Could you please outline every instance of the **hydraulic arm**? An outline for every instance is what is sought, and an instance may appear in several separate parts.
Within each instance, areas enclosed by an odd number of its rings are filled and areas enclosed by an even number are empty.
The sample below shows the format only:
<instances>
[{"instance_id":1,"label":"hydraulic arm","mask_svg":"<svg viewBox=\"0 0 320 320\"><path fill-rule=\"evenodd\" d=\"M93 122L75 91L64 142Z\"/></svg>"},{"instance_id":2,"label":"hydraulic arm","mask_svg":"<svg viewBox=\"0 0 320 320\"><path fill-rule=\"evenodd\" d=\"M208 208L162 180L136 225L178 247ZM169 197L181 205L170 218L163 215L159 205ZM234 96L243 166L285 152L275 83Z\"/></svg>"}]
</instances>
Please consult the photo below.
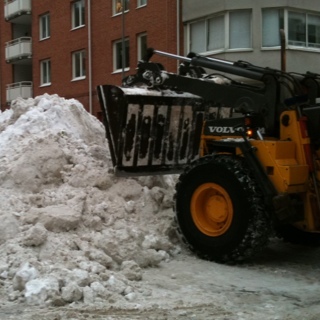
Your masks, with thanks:
<instances>
[{"instance_id":1,"label":"hydraulic arm","mask_svg":"<svg viewBox=\"0 0 320 320\"><path fill-rule=\"evenodd\" d=\"M298 102L303 102L307 101L309 97L314 101L319 95L319 76L310 74L304 75L291 75L274 69L258 67L242 61L235 62L199 56L191 53L188 57L184 57L163 52L151 49L148 49L148 53L143 61L139 61L137 72L135 75L127 77L124 81L124 86L132 86L140 84L144 84L151 88L168 89L176 91L188 92L199 96L209 104L222 107L228 107L233 109L237 112L245 114L250 113L259 114L263 116L265 120L265 129L268 135L273 135L277 134L276 125L280 114L288 105ZM164 70L162 64L149 62L153 54L158 54L177 59L182 61L180 67L179 74L170 73ZM228 74L235 75L242 78L238 81L232 80L227 76ZM222 72L224 74L210 74L206 73L205 69ZM241 79L245 79L248 83L240 82Z\"/></svg>"}]
</instances>

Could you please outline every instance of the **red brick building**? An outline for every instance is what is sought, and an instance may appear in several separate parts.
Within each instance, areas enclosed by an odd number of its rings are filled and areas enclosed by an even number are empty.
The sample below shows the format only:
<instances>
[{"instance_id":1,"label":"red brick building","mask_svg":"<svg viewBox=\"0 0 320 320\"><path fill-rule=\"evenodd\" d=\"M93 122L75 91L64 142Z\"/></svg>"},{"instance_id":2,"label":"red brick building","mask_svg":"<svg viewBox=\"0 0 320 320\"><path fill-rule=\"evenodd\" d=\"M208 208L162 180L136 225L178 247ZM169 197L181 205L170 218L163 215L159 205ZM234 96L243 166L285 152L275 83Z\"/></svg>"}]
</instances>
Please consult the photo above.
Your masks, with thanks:
<instances>
[{"instance_id":1,"label":"red brick building","mask_svg":"<svg viewBox=\"0 0 320 320\"><path fill-rule=\"evenodd\" d=\"M1 15L3 19L0 25L0 39L3 49L0 54L0 66L1 110L9 107L12 100L20 96L25 98L38 96L45 93L54 94L67 98L75 98L82 102L89 112L98 115L100 107L97 98L96 89L97 85L106 83L120 85L122 77L134 73L138 61L143 55L143 51L148 47L153 47L159 50L182 55L183 49L182 43L181 0L163 0L159 1L151 0L54 0L5 0ZM168 71L176 71L177 61L158 56L157 61L162 62ZM122 57L122 47L127 49Z\"/></svg>"}]
</instances>

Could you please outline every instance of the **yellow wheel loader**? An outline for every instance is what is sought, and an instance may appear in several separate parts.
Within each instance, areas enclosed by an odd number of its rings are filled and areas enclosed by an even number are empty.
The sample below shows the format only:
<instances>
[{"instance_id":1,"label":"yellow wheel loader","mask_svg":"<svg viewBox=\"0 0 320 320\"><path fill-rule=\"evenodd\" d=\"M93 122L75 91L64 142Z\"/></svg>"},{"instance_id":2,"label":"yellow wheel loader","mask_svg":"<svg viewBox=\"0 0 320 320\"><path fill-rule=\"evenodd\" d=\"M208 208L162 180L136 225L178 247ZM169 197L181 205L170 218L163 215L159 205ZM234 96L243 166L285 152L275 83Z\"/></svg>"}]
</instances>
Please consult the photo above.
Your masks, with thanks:
<instances>
[{"instance_id":1,"label":"yellow wheel loader","mask_svg":"<svg viewBox=\"0 0 320 320\"><path fill-rule=\"evenodd\" d=\"M264 247L275 233L286 241L303 244L314 245L320 244L320 105L318 101L320 94L320 76L309 72L304 74L288 73L268 68L259 67L243 61L234 62L206 57L191 53L186 57L155 50L150 48L146 57L138 63L136 74L126 77L121 86L102 85L97 88L113 163L116 175L123 176L168 174L180 174L175 196L175 213L179 234L192 251L202 258L223 263L235 263L249 258ZM179 73L168 73L161 64L149 61L156 54L180 60Z\"/></svg>"}]
</instances>

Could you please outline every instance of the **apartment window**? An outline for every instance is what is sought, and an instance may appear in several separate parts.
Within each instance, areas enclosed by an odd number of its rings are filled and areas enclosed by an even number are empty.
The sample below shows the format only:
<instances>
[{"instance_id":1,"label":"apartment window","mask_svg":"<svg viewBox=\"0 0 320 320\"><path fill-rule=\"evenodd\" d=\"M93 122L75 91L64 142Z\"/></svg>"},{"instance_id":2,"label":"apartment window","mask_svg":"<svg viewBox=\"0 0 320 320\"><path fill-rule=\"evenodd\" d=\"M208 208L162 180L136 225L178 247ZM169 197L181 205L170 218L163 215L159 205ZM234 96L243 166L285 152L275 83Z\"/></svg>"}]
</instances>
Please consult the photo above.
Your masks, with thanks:
<instances>
[{"instance_id":1,"label":"apartment window","mask_svg":"<svg viewBox=\"0 0 320 320\"><path fill-rule=\"evenodd\" d=\"M143 60L146 55L147 49L147 34L140 34L137 39L138 41L137 40L138 47L137 45L138 51L138 60Z\"/></svg>"},{"instance_id":2,"label":"apartment window","mask_svg":"<svg viewBox=\"0 0 320 320\"><path fill-rule=\"evenodd\" d=\"M124 51L123 48L123 41L121 40L114 43L114 69L115 71L120 70L124 68L129 68L129 40L127 39L125 39L124 44ZM123 64L123 59L124 61L124 67Z\"/></svg>"},{"instance_id":3,"label":"apartment window","mask_svg":"<svg viewBox=\"0 0 320 320\"><path fill-rule=\"evenodd\" d=\"M245 10L237 11L230 12L229 17L229 49L244 48L252 48L251 39L251 11Z\"/></svg>"},{"instance_id":4,"label":"apartment window","mask_svg":"<svg viewBox=\"0 0 320 320\"><path fill-rule=\"evenodd\" d=\"M42 60L40 64L40 73L41 71L40 79L41 85L50 85L51 83L51 61L49 60Z\"/></svg>"},{"instance_id":5,"label":"apartment window","mask_svg":"<svg viewBox=\"0 0 320 320\"><path fill-rule=\"evenodd\" d=\"M271 47L280 46L280 39L279 30L284 28L287 38L287 43L289 47L312 48L320 48L320 15L311 14L302 12L290 11L286 9L265 9L262 13L263 20L262 25L262 47Z\"/></svg>"},{"instance_id":6,"label":"apartment window","mask_svg":"<svg viewBox=\"0 0 320 320\"><path fill-rule=\"evenodd\" d=\"M208 20L208 39L207 50L210 51L220 50L225 48L225 20L224 16L218 16L216 17Z\"/></svg>"},{"instance_id":7,"label":"apartment window","mask_svg":"<svg viewBox=\"0 0 320 320\"><path fill-rule=\"evenodd\" d=\"M262 46L265 47L271 47L280 46L280 29L284 29L284 13L283 9L271 8L272 9L267 9L263 10L262 17Z\"/></svg>"},{"instance_id":8,"label":"apartment window","mask_svg":"<svg viewBox=\"0 0 320 320\"><path fill-rule=\"evenodd\" d=\"M312 48L320 48L320 15L307 14L303 13L288 11L288 44L294 46Z\"/></svg>"},{"instance_id":9,"label":"apartment window","mask_svg":"<svg viewBox=\"0 0 320 320\"><path fill-rule=\"evenodd\" d=\"M46 39L50 37L50 15L48 14L43 14L45 15L41 15L40 18L39 23L40 21L40 40Z\"/></svg>"},{"instance_id":10,"label":"apartment window","mask_svg":"<svg viewBox=\"0 0 320 320\"><path fill-rule=\"evenodd\" d=\"M73 30L75 28L81 27L85 25L85 4L84 0L80 0L78 1L74 1L72 4L72 26Z\"/></svg>"},{"instance_id":11,"label":"apartment window","mask_svg":"<svg viewBox=\"0 0 320 320\"><path fill-rule=\"evenodd\" d=\"M306 28L307 24L306 19L306 15L302 13L293 12L289 12L288 19L288 43L294 45L304 47L306 47L306 36L307 38Z\"/></svg>"},{"instance_id":12,"label":"apartment window","mask_svg":"<svg viewBox=\"0 0 320 320\"><path fill-rule=\"evenodd\" d=\"M80 51L78 51L73 53L72 56L72 76L74 80L81 79L85 78L86 74L86 55L84 50Z\"/></svg>"},{"instance_id":13,"label":"apartment window","mask_svg":"<svg viewBox=\"0 0 320 320\"><path fill-rule=\"evenodd\" d=\"M112 0L113 2L113 14L118 14L124 11L128 11L129 9L129 0Z\"/></svg>"},{"instance_id":14,"label":"apartment window","mask_svg":"<svg viewBox=\"0 0 320 320\"><path fill-rule=\"evenodd\" d=\"M206 19L197 21L189 24L189 35L190 43L189 47L190 51L201 53L211 51L220 51L232 49L245 49L252 48L251 10L239 10L228 12Z\"/></svg>"},{"instance_id":15,"label":"apartment window","mask_svg":"<svg viewBox=\"0 0 320 320\"><path fill-rule=\"evenodd\" d=\"M203 21L199 21L191 24L190 27L190 51L195 52L203 52L207 51L207 45L206 40L207 36L206 31L206 22L204 19Z\"/></svg>"},{"instance_id":16,"label":"apartment window","mask_svg":"<svg viewBox=\"0 0 320 320\"><path fill-rule=\"evenodd\" d=\"M138 0L138 7L147 5L147 0Z\"/></svg>"},{"instance_id":17,"label":"apartment window","mask_svg":"<svg viewBox=\"0 0 320 320\"><path fill-rule=\"evenodd\" d=\"M307 46L310 47L320 48L320 16L318 15L314 15L308 14L307 17Z\"/></svg>"}]
</instances>

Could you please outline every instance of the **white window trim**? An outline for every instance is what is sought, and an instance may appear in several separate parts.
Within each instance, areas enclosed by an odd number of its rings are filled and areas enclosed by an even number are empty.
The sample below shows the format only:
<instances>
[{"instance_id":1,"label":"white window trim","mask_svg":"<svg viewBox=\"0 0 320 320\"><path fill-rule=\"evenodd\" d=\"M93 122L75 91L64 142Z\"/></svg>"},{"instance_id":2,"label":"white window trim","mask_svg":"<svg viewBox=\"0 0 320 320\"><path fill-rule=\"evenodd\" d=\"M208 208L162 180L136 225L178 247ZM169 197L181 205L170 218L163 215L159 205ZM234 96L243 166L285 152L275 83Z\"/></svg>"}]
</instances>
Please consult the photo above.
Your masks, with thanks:
<instances>
[{"instance_id":1,"label":"white window trim","mask_svg":"<svg viewBox=\"0 0 320 320\"><path fill-rule=\"evenodd\" d=\"M75 27L71 29L71 31L80 29L85 27L85 25L80 25L82 26Z\"/></svg>"},{"instance_id":2,"label":"white window trim","mask_svg":"<svg viewBox=\"0 0 320 320\"><path fill-rule=\"evenodd\" d=\"M50 14L48 13L41 15L39 21L39 37L40 41L44 40L49 39L51 35L50 32ZM43 36L42 32L43 22L43 18L46 18L45 21L47 33L48 34L50 35ZM49 22L48 20L49 18Z\"/></svg>"},{"instance_id":3,"label":"white window trim","mask_svg":"<svg viewBox=\"0 0 320 320\"><path fill-rule=\"evenodd\" d=\"M74 30L85 27L85 21L81 21L82 19L82 17L81 12L79 18L80 24L77 26L75 26L75 4L78 3L83 3L83 10L85 10L85 1L83 0L79 0L72 2L72 18L71 20L72 26L71 30Z\"/></svg>"},{"instance_id":4,"label":"white window trim","mask_svg":"<svg viewBox=\"0 0 320 320\"><path fill-rule=\"evenodd\" d=\"M81 74L83 75L77 76L76 75L76 58L75 60L76 54L81 54L81 62L84 59L83 54L85 55L86 54L85 50L80 50L72 53L72 81L76 81L86 79L86 75L84 75L82 74L86 71L86 67L85 65L83 69L83 65L81 63Z\"/></svg>"},{"instance_id":5,"label":"white window trim","mask_svg":"<svg viewBox=\"0 0 320 320\"><path fill-rule=\"evenodd\" d=\"M82 76L80 77L79 77L71 79L71 82L77 82L75 81L85 80L86 78L86 76Z\"/></svg>"},{"instance_id":6,"label":"white window trim","mask_svg":"<svg viewBox=\"0 0 320 320\"><path fill-rule=\"evenodd\" d=\"M269 9L268 7L266 8L262 8L261 13L261 36L260 34L261 51L266 51L279 50L281 49L281 45L275 46L268 46L270 47L264 46L262 45L263 39L263 9ZM286 10L284 10L284 18L283 16L284 22L284 30L286 30L288 29L287 14ZM278 10L285 9L282 7L278 7L274 9L280 9ZM286 46L287 48L287 44L286 42ZM287 36L286 37L287 39Z\"/></svg>"},{"instance_id":7,"label":"white window trim","mask_svg":"<svg viewBox=\"0 0 320 320\"><path fill-rule=\"evenodd\" d=\"M143 56L142 57L141 46L141 38L143 37L147 37L147 33L142 33L138 35L137 38L137 51L138 61L141 60L142 60Z\"/></svg>"},{"instance_id":8,"label":"white window trim","mask_svg":"<svg viewBox=\"0 0 320 320\"><path fill-rule=\"evenodd\" d=\"M289 28L288 23L289 15L289 11L293 12L302 13L306 15L306 16L310 14L317 15L319 15L319 12L314 13L314 12L305 11L301 10L295 10L285 7L280 7L277 9L283 10L284 25L284 29L286 38L285 41L286 41L285 46L286 49L300 51L315 52L319 52L320 48L296 46L289 44L288 34ZM267 47L262 46L262 32L261 35L261 51L277 50L281 50L281 45L277 46ZM262 12L261 14L261 23L262 21Z\"/></svg>"},{"instance_id":9,"label":"white window trim","mask_svg":"<svg viewBox=\"0 0 320 320\"><path fill-rule=\"evenodd\" d=\"M188 42L187 44L188 52L192 51L191 50L191 29L190 27L192 23L199 22L203 20L204 20L205 24L205 28L207 28L207 19L200 19L195 21L194 21L190 23L188 23L187 28L187 42ZM205 55L208 52L206 51L204 52L197 52L197 54Z\"/></svg>"},{"instance_id":10,"label":"white window trim","mask_svg":"<svg viewBox=\"0 0 320 320\"><path fill-rule=\"evenodd\" d=\"M224 16L225 26L224 25L225 29L225 49L222 49L222 51L226 51L229 50L229 31L230 21L229 12L226 12ZM221 52L221 50L217 50L215 51Z\"/></svg>"},{"instance_id":11,"label":"white window trim","mask_svg":"<svg viewBox=\"0 0 320 320\"><path fill-rule=\"evenodd\" d=\"M289 15L289 11L292 12L301 13L305 15L306 17L306 28L308 27L307 22L308 24L308 17L309 15L313 15L320 16L318 12L316 13L312 13L308 11L298 10L292 10L289 8L284 8L285 12L286 20L285 18L286 28L285 30L286 34L286 45L288 49L295 50L299 50L313 52L319 52L320 50L320 48L311 47L305 46L307 47L292 45L294 44L289 44L288 33L289 32L288 25ZM308 43L308 39L307 29L306 32L306 40L305 38L306 43Z\"/></svg>"},{"instance_id":12,"label":"white window trim","mask_svg":"<svg viewBox=\"0 0 320 320\"><path fill-rule=\"evenodd\" d=\"M117 61L117 53L116 46L118 43L122 43L122 40L118 40L113 42L113 71L112 73L114 74L122 72L124 69L124 71L128 71L130 70L130 66L124 68L116 69ZM125 42L128 42L129 44L129 38L125 38Z\"/></svg>"},{"instance_id":13,"label":"white window trim","mask_svg":"<svg viewBox=\"0 0 320 320\"><path fill-rule=\"evenodd\" d=\"M117 0L112 0L112 16L116 16L121 15L123 11L117 12L116 11L116 4ZM129 9L125 10L124 9L124 13L130 12L129 11Z\"/></svg>"},{"instance_id":14,"label":"white window trim","mask_svg":"<svg viewBox=\"0 0 320 320\"><path fill-rule=\"evenodd\" d=\"M116 69L118 70L114 70L114 71L110 73L113 74L117 74L122 73L123 70L121 69ZM128 67L124 69L125 72L130 71L130 67Z\"/></svg>"},{"instance_id":15,"label":"white window trim","mask_svg":"<svg viewBox=\"0 0 320 320\"><path fill-rule=\"evenodd\" d=\"M137 8L142 8L147 6L147 2L146 0L146 4L139 4L142 2L139 0L137 0Z\"/></svg>"},{"instance_id":16,"label":"white window trim","mask_svg":"<svg viewBox=\"0 0 320 320\"><path fill-rule=\"evenodd\" d=\"M228 11L227 14L225 21L225 26L226 30L225 35L226 42L225 43L225 48L228 48L224 51L227 52L234 52L253 51L253 36L252 21L253 11L254 10L245 8L243 9ZM232 12L233 11L251 11L250 31L250 47L246 48L230 48L230 12Z\"/></svg>"},{"instance_id":17,"label":"white window trim","mask_svg":"<svg viewBox=\"0 0 320 320\"><path fill-rule=\"evenodd\" d=\"M244 9L225 11L227 12L220 12L215 14L211 16L206 17L205 19L201 19L190 22L187 25L187 45L186 47L189 53L191 50L191 45L190 38L191 36L190 27L192 23L204 20L205 24L205 30L208 30L208 21L213 18L224 15L225 31L225 39L224 48L219 49L215 50L201 52L197 52L197 53L205 56L208 55L216 54L226 52L250 52L254 50L253 47L253 32L252 17L253 13L252 9L248 8L244 8ZM238 11L244 11L242 10L246 10L250 11L251 9L251 16L250 33L251 31L250 37L251 47L247 48L230 48L229 29L230 31L229 25L230 27L230 17L229 13L231 12Z\"/></svg>"},{"instance_id":18,"label":"white window trim","mask_svg":"<svg viewBox=\"0 0 320 320\"><path fill-rule=\"evenodd\" d=\"M48 74L49 74L50 80L49 82L44 82L43 72L44 70L44 66L46 69L48 68L48 62L51 65L51 60L49 59L45 59L47 60L42 60L40 63L40 87L50 86L51 84L51 66L49 71L47 69Z\"/></svg>"}]
</instances>

